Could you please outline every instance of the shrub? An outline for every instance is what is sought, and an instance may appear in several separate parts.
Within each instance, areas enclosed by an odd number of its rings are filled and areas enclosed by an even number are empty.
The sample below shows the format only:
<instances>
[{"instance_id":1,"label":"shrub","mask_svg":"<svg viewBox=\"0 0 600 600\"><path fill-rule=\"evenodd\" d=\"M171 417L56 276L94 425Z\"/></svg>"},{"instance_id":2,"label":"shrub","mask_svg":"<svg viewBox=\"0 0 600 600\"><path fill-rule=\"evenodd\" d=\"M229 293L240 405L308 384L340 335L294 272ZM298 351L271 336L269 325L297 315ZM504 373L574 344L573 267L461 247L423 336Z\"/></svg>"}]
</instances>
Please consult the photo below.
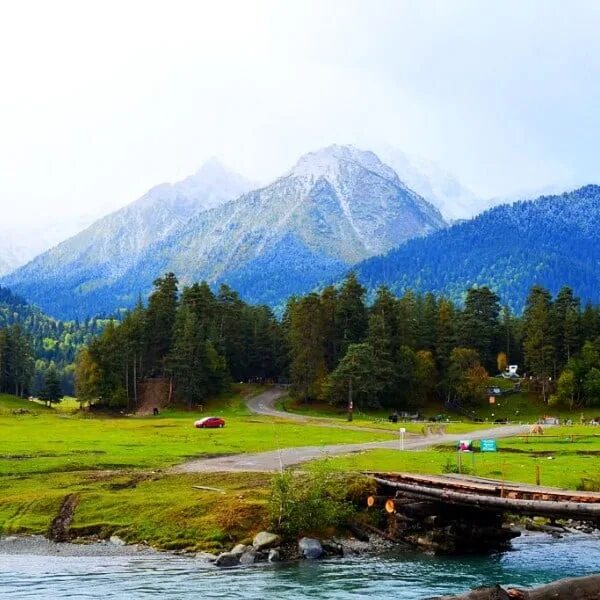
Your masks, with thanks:
<instances>
[{"instance_id":1,"label":"shrub","mask_svg":"<svg viewBox=\"0 0 600 600\"><path fill-rule=\"evenodd\" d=\"M452 459L448 458L442 469L442 473L453 474L472 474L473 470L471 466L465 464L465 461L462 462L460 468L457 462L456 464Z\"/></svg>"},{"instance_id":2,"label":"shrub","mask_svg":"<svg viewBox=\"0 0 600 600\"><path fill-rule=\"evenodd\" d=\"M341 526L356 512L350 497L356 494L356 488L349 484L348 477L340 473L331 471L327 466L319 465L309 473L297 474L287 471L275 476L272 483L272 492L270 504L270 515L273 529L285 536L292 537L300 534L320 531L327 528Z\"/></svg>"}]
</instances>

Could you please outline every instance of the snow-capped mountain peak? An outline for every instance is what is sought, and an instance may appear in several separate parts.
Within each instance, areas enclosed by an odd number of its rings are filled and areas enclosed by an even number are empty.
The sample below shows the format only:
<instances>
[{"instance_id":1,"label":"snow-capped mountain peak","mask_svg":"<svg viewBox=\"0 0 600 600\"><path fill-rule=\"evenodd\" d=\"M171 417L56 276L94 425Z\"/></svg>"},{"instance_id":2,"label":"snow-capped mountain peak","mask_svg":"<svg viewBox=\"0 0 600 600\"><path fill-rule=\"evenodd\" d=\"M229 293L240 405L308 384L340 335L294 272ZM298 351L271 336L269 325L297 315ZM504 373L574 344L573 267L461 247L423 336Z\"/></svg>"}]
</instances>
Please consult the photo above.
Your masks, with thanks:
<instances>
[{"instance_id":1,"label":"snow-capped mountain peak","mask_svg":"<svg viewBox=\"0 0 600 600\"><path fill-rule=\"evenodd\" d=\"M339 180L343 172L358 166L370 171L383 178L398 184L399 180L395 172L381 161L374 152L361 150L351 145L333 145L305 154L299 159L288 175L307 179L315 181L322 177L334 184Z\"/></svg>"}]
</instances>

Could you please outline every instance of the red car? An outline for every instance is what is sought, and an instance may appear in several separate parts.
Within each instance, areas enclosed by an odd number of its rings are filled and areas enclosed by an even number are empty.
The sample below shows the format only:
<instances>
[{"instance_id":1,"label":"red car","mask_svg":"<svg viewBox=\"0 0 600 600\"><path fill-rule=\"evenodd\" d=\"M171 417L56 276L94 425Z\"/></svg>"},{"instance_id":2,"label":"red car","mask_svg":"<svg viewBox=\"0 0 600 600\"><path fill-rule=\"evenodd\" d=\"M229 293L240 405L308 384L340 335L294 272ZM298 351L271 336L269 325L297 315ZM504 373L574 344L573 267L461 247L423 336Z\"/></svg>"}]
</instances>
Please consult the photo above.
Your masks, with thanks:
<instances>
[{"instance_id":1,"label":"red car","mask_svg":"<svg viewBox=\"0 0 600 600\"><path fill-rule=\"evenodd\" d=\"M225 422L222 418L214 417L205 417L195 422L194 426L197 428L222 428L225 426Z\"/></svg>"}]
</instances>

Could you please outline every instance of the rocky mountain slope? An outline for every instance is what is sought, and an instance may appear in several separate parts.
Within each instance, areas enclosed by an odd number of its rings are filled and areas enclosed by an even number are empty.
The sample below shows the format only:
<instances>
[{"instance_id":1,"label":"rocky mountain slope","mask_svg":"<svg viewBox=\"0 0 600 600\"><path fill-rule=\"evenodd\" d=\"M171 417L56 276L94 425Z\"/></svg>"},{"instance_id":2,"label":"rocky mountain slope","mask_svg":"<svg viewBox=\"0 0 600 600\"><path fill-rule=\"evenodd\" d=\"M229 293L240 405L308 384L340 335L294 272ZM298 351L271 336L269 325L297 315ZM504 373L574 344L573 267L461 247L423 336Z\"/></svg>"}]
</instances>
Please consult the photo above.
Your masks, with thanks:
<instances>
[{"instance_id":1,"label":"rocky mountain slope","mask_svg":"<svg viewBox=\"0 0 600 600\"><path fill-rule=\"evenodd\" d=\"M95 222L86 229L39 256L23 267L3 278L3 283L53 314L66 317L92 314L86 310L85 300L94 290L103 288L132 268L149 247L179 229L198 213L211 209L235 198L252 187L248 181L223 167L217 160L211 160L203 165L196 173L175 184L164 183L153 188L135 202ZM95 304L92 309L104 312L105 307ZM81 311L71 309L81 300Z\"/></svg>"},{"instance_id":2,"label":"rocky mountain slope","mask_svg":"<svg viewBox=\"0 0 600 600\"><path fill-rule=\"evenodd\" d=\"M165 201L152 209L160 218L160 237L156 230L147 231L134 214L121 212L122 234L115 236L99 232L92 246L86 236L78 242L76 237L66 243L70 252L79 243L77 264L59 248L18 271L5 282L16 291L39 304L52 314L70 316L131 305L139 295L148 293L154 278L167 271L174 271L184 283L204 279L213 284L225 281L235 286L247 300L277 304L293 292L303 292L368 257L383 253L411 238L425 235L444 227L445 223L439 211L403 183L394 171L374 154L348 146L333 146L302 156L292 170L266 187L246 193L236 200L193 215L187 221L168 215ZM121 245L118 257L114 256L115 237ZM128 240L127 231L131 228L139 234Z\"/></svg>"}]
</instances>

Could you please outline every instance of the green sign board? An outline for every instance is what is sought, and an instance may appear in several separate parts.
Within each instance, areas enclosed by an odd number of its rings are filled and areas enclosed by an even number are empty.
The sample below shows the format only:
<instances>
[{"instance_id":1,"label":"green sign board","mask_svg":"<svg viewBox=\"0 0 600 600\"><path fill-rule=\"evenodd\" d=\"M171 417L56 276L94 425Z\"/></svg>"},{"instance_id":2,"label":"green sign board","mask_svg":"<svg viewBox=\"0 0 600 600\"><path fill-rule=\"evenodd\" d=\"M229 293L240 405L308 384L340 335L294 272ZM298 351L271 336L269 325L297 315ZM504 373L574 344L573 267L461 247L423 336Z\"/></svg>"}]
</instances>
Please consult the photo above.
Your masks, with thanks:
<instances>
[{"instance_id":1,"label":"green sign board","mask_svg":"<svg viewBox=\"0 0 600 600\"><path fill-rule=\"evenodd\" d=\"M496 452L497 450L497 445L496 440L492 439L482 439L480 443L480 448L481 452Z\"/></svg>"}]
</instances>

